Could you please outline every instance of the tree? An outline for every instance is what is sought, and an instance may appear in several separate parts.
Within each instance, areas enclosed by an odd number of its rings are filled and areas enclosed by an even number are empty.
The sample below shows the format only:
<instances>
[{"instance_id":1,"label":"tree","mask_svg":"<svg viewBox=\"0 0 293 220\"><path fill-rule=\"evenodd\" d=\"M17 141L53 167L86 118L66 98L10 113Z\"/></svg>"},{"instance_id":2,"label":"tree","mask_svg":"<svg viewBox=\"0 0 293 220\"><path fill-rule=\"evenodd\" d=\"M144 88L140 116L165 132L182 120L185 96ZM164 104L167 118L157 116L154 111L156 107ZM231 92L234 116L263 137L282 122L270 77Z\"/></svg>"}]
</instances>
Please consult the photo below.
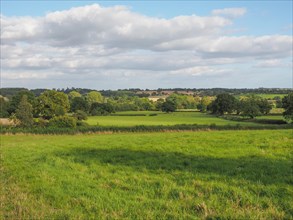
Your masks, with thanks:
<instances>
[{"instance_id":1,"label":"tree","mask_svg":"<svg viewBox=\"0 0 293 220\"><path fill-rule=\"evenodd\" d=\"M267 114L271 111L272 107L272 106L267 99L263 99L261 98L257 100L257 104L259 107L261 113L263 114Z\"/></svg>"},{"instance_id":2,"label":"tree","mask_svg":"<svg viewBox=\"0 0 293 220\"><path fill-rule=\"evenodd\" d=\"M240 108L241 108L240 112L241 112L240 114L245 117L250 117L252 119L256 117L257 116L261 115L261 113L258 105L256 101L257 100L251 99L253 98L249 98L240 101Z\"/></svg>"},{"instance_id":3,"label":"tree","mask_svg":"<svg viewBox=\"0 0 293 220\"><path fill-rule=\"evenodd\" d=\"M93 115L107 115L111 113L112 113L116 112L114 111L114 107L109 103L93 103L90 108L90 114Z\"/></svg>"},{"instance_id":4,"label":"tree","mask_svg":"<svg viewBox=\"0 0 293 220\"><path fill-rule=\"evenodd\" d=\"M84 111L78 110L73 114L73 118L74 117L79 121L83 120L87 120L87 115Z\"/></svg>"},{"instance_id":5,"label":"tree","mask_svg":"<svg viewBox=\"0 0 293 220\"><path fill-rule=\"evenodd\" d=\"M27 96L27 100L33 107L35 104L35 96L32 92L25 90L24 90L17 93L11 99L10 104L8 110L9 114L15 113L19 105L21 100L24 95Z\"/></svg>"},{"instance_id":6,"label":"tree","mask_svg":"<svg viewBox=\"0 0 293 220\"><path fill-rule=\"evenodd\" d=\"M72 92L69 92L68 96L69 100L72 100L76 97L81 97L82 96L79 92L75 91L70 91Z\"/></svg>"},{"instance_id":7,"label":"tree","mask_svg":"<svg viewBox=\"0 0 293 220\"><path fill-rule=\"evenodd\" d=\"M86 96L86 99L90 106L91 105L94 103L102 103L103 101L103 97L100 92L94 91L89 92Z\"/></svg>"},{"instance_id":8,"label":"tree","mask_svg":"<svg viewBox=\"0 0 293 220\"><path fill-rule=\"evenodd\" d=\"M176 110L176 104L173 102L169 100L165 101L162 105L162 109L160 109L164 112L170 113L171 112L175 112Z\"/></svg>"},{"instance_id":9,"label":"tree","mask_svg":"<svg viewBox=\"0 0 293 220\"><path fill-rule=\"evenodd\" d=\"M161 110L162 108L162 104L164 103L164 99L160 98L155 102L155 109L157 110Z\"/></svg>"},{"instance_id":10,"label":"tree","mask_svg":"<svg viewBox=\"0 0 293 220\"><path fill-rule=\"evenodd\" d=\"M290 93L282 99L282 107L283 107L285 111L283 113L284 118L288 121L292 123L293 123L293 92Z\"/></svg>"},{"instance_id":11,"label":"tree","mask_svg":"<svg viewBox=\"0 0 293 220\"><path fill-rule=\"evenodd\" d=\"M209 104L211 104L211 100L210 97L206 96L204 96L200 101L200 102L197 106L197 108L202 112L206 112L207 110L207 106L208 108Z\"/></svg>"},{"instance_id":12,"label":"tree","mask_svg":"<svg viewBox=\"0 0 293 220\"><path fill-rule=\"evenodd\" d=\"M8 111L9 105L9 101L4 98L5 97L0 96L0 118L4 118L9 117L9 113Z\"/></svg>"},{"instance_id":13,"label":"tree","mask_svg":"<svg viewBox=\"0 0 293 220\"><path fill-rule=\"evenodd\" d=\"M47 90L40 95L37 100L38 100L36 108L37 113L42 117L46 119L49 119L55 116L65 115L64 114L69 111L70 107L68 96L62 92L60 92L53 90Z\"/></svg>"},{"instance_id":14,"label":"tree","mask_svg":"<svg viewBox=\"0 0 293 220\"><path fill-rule=\"evenodd\" d=\"M236 101L235 97L229 94L225 93L217 95L216 99L211 103L211 110L213 114L218 114L222 115L226 113L231 113L235 110L236 106Z\"/></svg>"},{"instance_id":15,"label":"tree","mask_svg":"<svg viewBox=\"0 0 293 220\"><path fill-rule=\"evenodd\" d=\"M80 97L75 97L71 102L71 112L76 112L78 110L85 111L83 112L88 112L89 110L89 104L84 98Z\"/></svg>"},{"instance_id":16,"label":"tree","mask_svg":"<svg viewBox=\"0 0 293 220\"><path fill-rule=\"evenodd\" d=\"M26 95L22 96L22 97L17 109L16 108L16 113L15 115L16 117L20 122L23 127L28 127L32 126L34 122L33 119L33 109L31 104L29 103Z\"/></svg>"}]
</instances>

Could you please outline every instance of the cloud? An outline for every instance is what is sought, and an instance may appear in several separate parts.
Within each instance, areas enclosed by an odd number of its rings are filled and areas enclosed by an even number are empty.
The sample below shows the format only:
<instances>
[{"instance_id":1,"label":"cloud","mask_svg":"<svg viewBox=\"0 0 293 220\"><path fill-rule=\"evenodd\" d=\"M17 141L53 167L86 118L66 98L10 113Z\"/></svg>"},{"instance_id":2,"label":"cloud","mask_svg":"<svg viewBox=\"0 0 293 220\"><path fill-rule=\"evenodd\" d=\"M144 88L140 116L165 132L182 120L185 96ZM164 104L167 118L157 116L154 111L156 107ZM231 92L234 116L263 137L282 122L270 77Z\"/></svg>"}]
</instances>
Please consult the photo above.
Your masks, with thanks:
<instances>
[{"instance_id":1,"label":"cloud","mask_svg":"<svg viewBox=\"0 0 293 220\"><path fill-rule=\"evenodd\" d=\"M258 64L254 65L255 67L264 68L291 68L292 70L292 63L291 66L289 62L284 62L283 60L277 59L268 59L270 60L266 60L258 62L256 63Z\"/></svg>"},{"instance_id":2,"label":"cloud","mask_svg":"<svg viewBox=\"0 0 293 220\"><path fill-rule=\"evenodd\" d=\"M28 79L64 80L64 87L69 81L79 83L86 79L92 83L96 81L102 83L102 80L129 79L135 78L136 83L140 79L150 84L158 75L163 82L164 78L181 76L188 77L219 76L230 75L237 65L248 65L258 59L259 63L254 66L259 67L267 65L276 65L274 60L284 60L292 55L292 37L287 35L245 36L234 36L227 34L227 27L233 24L235 18L245 14L246 8L237 8L219 9L212 11L211 15L205 16L192 15L188 16L178 16L168 19L147 16L133 12L128 8L123 6L103 7L97 4L73 8L68 10L52 12L40 17L8 17L1 14L1 79L8 80ZM120 88L126 87L121 84Z\"/></svg>"},{"instance_id":3,"label":"cloud","mask_svg":"<svg viewBox=\"0 0 293 220\"><path fill-rule=\"evenodd\" d=\"M50 45L59 47L66 46L89 44L101 44L110 47L135 48L145 48L166 41L201 35L208 35L219 32L222 27L231 24L230 20L220 17L203 17L194 15L190 16L180 16L169 19L165 19L149 17L132 12L127 7L117 6L107 8L95 4L87 6L74 8L64 11L52 12L41 18L23 17L16 17L12 18L1 16L2 29L1 36L4 43L23 42L45 42Z\"/></svg>"},{"instance_id":4,"label":"cloud","mask_svg":"<svg viewBox=\"0 0 293 220\"><path fill-rule=\"evenodd\" d=\"M225 16L233 18L239 17L244 15L246 12L247 11L246 8L225 8L223 9L216 9L212 11L212 15Z\"/></svg>"}]
</instances>

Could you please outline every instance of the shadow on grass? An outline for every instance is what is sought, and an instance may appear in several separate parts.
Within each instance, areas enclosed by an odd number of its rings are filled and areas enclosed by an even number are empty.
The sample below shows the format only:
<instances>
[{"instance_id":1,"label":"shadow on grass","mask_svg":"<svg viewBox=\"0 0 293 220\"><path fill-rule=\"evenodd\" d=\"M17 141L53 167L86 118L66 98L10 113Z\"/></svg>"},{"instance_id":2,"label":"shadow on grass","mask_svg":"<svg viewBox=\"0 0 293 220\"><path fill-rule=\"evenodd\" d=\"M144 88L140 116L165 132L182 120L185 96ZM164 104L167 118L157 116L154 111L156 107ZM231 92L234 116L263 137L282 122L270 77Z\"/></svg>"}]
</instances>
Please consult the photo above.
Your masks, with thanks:
<instances>
[{"instance_id":1,"label":"shadow on grass","mask_svg":"<svg viewBox=\"0 0 293 220\"><path fill-rule=\"evenodd\" d=\"M292 184L293 182L292 178L290 174L293 165L288 161L282 160L274 160L257 156L234 158L219 158L203 156L190 155L186 155L182 153L174 152L139 151L137 151L126 149L93 149L75 148L67 152L60 152L55 155L66 160L67 157L77 163L88 165L92 163L100 163L109 164L117 166L128 166L136 170L146 169L157 172L169 172L178 171L203 174L215 174L225 176L229 178L243 179L264 184L276 184L280 183L287 184Z\"/></svg>"}]
</instances>

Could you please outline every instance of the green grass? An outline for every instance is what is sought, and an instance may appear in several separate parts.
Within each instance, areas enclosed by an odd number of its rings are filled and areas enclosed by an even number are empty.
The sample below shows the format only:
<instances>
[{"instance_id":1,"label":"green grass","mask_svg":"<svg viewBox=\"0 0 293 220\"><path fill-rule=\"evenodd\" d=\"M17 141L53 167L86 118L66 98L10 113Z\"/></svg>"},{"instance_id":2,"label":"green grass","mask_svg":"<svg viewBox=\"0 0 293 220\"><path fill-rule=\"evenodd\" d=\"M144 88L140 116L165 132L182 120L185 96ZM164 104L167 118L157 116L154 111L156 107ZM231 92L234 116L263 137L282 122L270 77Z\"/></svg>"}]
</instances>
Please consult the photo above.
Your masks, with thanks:
<instances>
[{"instance_id":1,"label":"green grass","mask_svg":"<svg viewBox=\"0 0 293 220\"><path fill-rule=\"evenodd\" d=\"M134 219L202 219L206 218L231 219L292 219L293 213L292 200L293 196L292 177L292 130L264 130L262 131L223 131L201 132L119 134L61 136L29 135L5 135L1 137L1 219L119 219L123 218Z\"/></svg>"},{"instance_id":2,"label":"green grass","mask_svg":"<svg viewBox=\"0 0 293 220\"><path fill-rule=\"evenodd\" d=\"M222 119L215 116L198 112L181 112L167 113L147 111L142 111L140 112L135 111L131 112L120 112L116 114L147 114L147 116L90 116L86 122L91 125L110 126L126 126L147 125L145 126L152 125L166 125L187 124L210 125L210 124L223 125L229 125L227 124L233 125L240 124L247 125L251 126L256 125L255 123L231 121ZM153 113L159 114L156 116L148 116Z\"/></svg>"},{"instance_id":3,"label":"green grass","mask_svg":"<svg viewBox=\"0 0 293 220\"><path fill-rule=\"evenodd\" d=\"M253 93L253 95L259 96L266 99L272 99L277 96L280 96L278 97L282 98L288 94L261 94ZM246 96L250 94L242 94L240 95L235 96L237 97L242 96Z\"/></svg>"}]
</instances>

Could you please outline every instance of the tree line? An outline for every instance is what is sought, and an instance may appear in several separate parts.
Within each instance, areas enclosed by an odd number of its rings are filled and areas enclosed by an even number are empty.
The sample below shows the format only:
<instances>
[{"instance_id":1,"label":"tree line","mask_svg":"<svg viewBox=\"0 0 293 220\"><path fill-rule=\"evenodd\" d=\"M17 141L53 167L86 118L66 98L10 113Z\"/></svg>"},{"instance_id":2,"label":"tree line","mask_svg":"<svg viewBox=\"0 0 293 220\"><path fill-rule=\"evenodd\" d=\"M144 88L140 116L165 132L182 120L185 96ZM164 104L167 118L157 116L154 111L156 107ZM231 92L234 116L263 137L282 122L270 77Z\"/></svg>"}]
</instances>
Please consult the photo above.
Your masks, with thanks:
<instances>
[{"instance_id":1,"label":"tree line","mask_svg":"<svg viewBox=\"0 0 293 220\"><path fill-rule=\"evenodd\" d=\"M209 96L193 96L174 93L169 96L165 99L160 99L153 101L145 97L140 97L129 95L123 92L109 97L103 96L100 92L94 91L89 91L88 93L82 94L77 91L71 91L67 94L61 91L53 90L45 90L38 96L28 90L20 90L8 100L4 97L0 97L0 102L1 106L0 117L5 118L9 117L16 121L18 120L21 125L26 126L31 126L35 124L42 126L48 123L57 126L75 126L81 124L81 121L87 119L87 115L108 115L117 111L154 111L173 112L179 109L195 109L203 112L207 112L217 115L232 114L244 117L253 118L260 115L264 115L269 113L273 106L268 100L255 95L243 96L239 98L227 93L220 94L215 97ZM293 93L291 93L279 101L285 110L284 115L285 119L292 122L293 118L293 109L292 105L293 101ZM37 122L34 118L38 118Z\"/></svg>"}]
</instances>

